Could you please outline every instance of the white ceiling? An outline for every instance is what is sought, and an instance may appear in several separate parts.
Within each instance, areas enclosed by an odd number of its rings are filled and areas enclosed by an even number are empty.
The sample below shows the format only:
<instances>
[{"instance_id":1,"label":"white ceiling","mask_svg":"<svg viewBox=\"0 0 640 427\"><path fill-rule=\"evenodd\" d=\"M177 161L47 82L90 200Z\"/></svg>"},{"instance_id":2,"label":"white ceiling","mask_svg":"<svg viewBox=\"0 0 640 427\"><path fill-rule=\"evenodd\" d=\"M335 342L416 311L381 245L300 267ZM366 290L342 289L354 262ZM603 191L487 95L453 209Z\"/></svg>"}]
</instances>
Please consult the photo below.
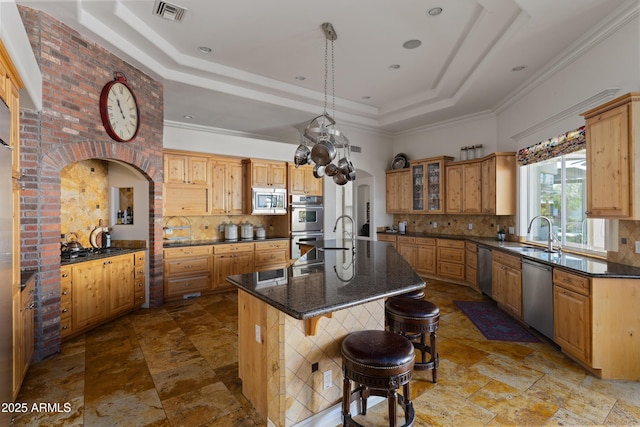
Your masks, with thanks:
<instances>
[{"instance_id":1,"label":"white ceiling","mask_svg":"<svg viewBox=\"0 0 640 427\"><path fill-rule=\"evenodd\" d=\"M320 27L323 22L332 22L338 36L335 42L335 116L339 123L367 127L392 134L461 117L496 112L547 71L585 43L592 33L602 29L629 0L412 0L328 0L313 2L306 0L169 0L173 4L187 9L182 22L167 20L153 14L155 0L111 1L79 0L17 0L18 4L45 11L164 83L165 120L225 129L297 142L298 130L322 111L324 99L324 62L325 36ZM419 38L423 44L414 50L403 49L404 41ZM440 16L431 16L426 12L435 6L444 9ZM200 53L198 46L211 47L212 53ZM526 69L514 73L513 67L526 64ZM391 64L401 65L397 70L388 69Z\"/></svg>"}]
</instances>

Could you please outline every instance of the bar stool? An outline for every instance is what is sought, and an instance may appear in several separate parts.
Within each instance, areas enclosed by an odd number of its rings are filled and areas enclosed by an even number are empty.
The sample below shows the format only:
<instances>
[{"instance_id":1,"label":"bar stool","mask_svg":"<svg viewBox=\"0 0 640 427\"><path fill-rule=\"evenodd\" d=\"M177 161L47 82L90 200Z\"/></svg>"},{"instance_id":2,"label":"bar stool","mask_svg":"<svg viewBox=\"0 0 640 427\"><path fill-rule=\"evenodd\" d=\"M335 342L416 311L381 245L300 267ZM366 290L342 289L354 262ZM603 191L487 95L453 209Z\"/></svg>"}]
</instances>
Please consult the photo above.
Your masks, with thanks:
<instances>
[{"instance_id":1,"label":"bar stool","mask_svg":"<svg viewBox=\"0 0 640 427\"><path fill-rule=\"evenodd\" d=\"M408 427L413 426L415 415L410 395L410 381L412 376L415 357L414 348L411 342L400 334L382 330L367 330L350 333L343 341L341 347L343 376L344 374L342 412L343 418L343 426L352 426L363 427L352 418L350 412L351 402L361 398L361 414L366 416L367 404L367 398L371 395L386 397L388 401L388 408L390 427L397 427L397 407L398 403L404 408L405 422L402 427ZM351 380L359 385L351 391ZM396 392L401 385L404 389L401 396Z\"/></svg>"},{"instance_id":2,"label":"bar stool","mask_svg":"<svg viewBox=\"0 0 640 427\"><path fill-rule=\"evenodd\" d=\"M439 324L439 316L440 312L438 306L429 301L400 296L388 299L385 305L386 320L389 331L395 332L410 339L414 347L420 351L422 357L420 362L415 362L414 370L431 370L433 383L437 383L437 370L439 363L439 356L437 352L437 332ZM427 335L429 335L429 344L427 344ZM426 357L428 352L430 356L428 361Z\"/></svg>"}]
</instances>

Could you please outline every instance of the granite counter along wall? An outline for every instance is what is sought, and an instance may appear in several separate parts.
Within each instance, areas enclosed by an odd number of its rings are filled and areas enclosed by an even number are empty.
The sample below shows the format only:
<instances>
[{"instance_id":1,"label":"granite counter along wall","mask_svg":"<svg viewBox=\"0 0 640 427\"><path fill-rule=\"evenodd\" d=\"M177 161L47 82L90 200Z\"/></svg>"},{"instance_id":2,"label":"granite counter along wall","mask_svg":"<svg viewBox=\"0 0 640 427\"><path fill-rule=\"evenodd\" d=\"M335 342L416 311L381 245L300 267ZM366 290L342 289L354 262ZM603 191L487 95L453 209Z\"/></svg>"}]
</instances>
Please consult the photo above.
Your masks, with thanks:
<instances>
[{"instance_id":1,"label":"granite counter along wall","mask_svg":"<svg viewBox=\"0 0 640 427\"><path fill-rule=\"evenodd\" d=\"M229 216L225 215L212 215L210 216L172 216L163 218L163 227L189 226L191 229L175 229L170 235L165 232L163 238L179 238L184 237L193 240L199 240L220 239L224 238L224 234L219 231L219 226L231 222L237 225L248 222L254 225L254 237L258 225L262 225L265 229L267 237L288 237L288 215L233 215ZM238 229L238 238L242 237L240 227Z\"/></svg>"},{"instance_id":2,"label":"granite counter along wall","mask_svg":"<svg viewBox=\"0 0 640 427\"><path fill-rule=\"evenodd\" d=\"M518 237L514 234L508 235L508 227L515 227L516 220L516 216L474 215L451 215L439 214L441 215L409 214L395 214L393 218L393 225L397 227L399 222L407 220L407 231L414 232L422 232L434 234L467 236L482 237L496 237L498 229L506 231L506 240L518 241ZM472 230L469 230L468 225L470 222L473 226ZM437 223L437 228L432 227L434 223Z\"/></svg>"}]
</instances>

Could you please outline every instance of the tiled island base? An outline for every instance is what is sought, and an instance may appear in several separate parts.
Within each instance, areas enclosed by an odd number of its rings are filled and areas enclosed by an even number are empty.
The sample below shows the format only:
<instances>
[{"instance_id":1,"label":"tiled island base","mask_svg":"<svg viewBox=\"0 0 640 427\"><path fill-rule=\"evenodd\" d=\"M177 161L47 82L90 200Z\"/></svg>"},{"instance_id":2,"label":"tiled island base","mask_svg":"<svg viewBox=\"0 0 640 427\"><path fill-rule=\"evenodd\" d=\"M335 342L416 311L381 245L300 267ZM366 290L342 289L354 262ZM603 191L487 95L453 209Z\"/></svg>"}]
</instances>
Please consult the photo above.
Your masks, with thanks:
<instances>
[{"instance_id":1,"label":"tiled island base","mask_svg":"<svg viewBox=\"0 0 640 427\"><path fill-rule=\"evenodd\" d=\"M243 384L243 393L272 425L285 427L292 426L339 403L342 395L342 379L340 345L343 338L353 331L369 329L384 330L384 303L382 299L334 312L331 318L321 318L315 335L306 335L306 321L296 319L239 289L238 294L238 345L239 374ZM324 390L324 373L330 370L332 386ZM312 372L313 363L318 363L318 371Z\"/></svg>"}]
</instances>

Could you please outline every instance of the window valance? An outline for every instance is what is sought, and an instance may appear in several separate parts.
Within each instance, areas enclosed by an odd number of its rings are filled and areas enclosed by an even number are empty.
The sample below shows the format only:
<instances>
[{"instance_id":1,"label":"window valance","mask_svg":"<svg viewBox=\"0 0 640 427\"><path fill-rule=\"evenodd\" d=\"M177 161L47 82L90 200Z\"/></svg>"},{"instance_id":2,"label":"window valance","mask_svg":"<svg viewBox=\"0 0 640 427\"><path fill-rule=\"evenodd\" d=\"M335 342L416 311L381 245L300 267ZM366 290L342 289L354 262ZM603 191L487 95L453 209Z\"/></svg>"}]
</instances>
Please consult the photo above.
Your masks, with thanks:
<instances>
[{"instance_id":1,"label":"window valance","mask_svg":"<svg viewBox=\"0 0 640 427\"><path fill-rule=\"evenodd\" d=\"M576 151L586 148L585 131L585 127L583 126L577 129L547 140L526 148L520 149L517 154L517 163L522 166L546 160Z\"/></svg>"}]
</instances>

